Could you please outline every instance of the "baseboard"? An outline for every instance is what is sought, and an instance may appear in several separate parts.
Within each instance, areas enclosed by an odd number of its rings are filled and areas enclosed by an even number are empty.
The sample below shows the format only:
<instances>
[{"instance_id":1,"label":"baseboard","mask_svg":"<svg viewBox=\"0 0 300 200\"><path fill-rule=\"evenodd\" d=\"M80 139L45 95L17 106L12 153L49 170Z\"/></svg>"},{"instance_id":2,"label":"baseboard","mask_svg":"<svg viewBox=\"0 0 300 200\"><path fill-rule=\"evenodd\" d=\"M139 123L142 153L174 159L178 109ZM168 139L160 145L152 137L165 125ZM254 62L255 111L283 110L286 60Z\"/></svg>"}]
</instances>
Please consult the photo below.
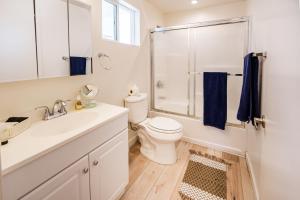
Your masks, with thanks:
<instances>
[{"instance_id":1,"label":"baseboard","mask_svg":"<svg viewBox=\"0 0 300 200\"><path fill-rule=\"evenodd\" d=\"M184 136L183 136L182 140L187 142L199 145L213 149L215 149L224 152L228 153L242 157L245 157L245 155L243 151L239 149L230 147L217 144L208 142L207 141L199 140L192 138Z\"/></svg>"},{"instance_id":2,"label":"baseboard","mask_svg":"<svg viewBox=\"0 0 300 200\"><path fill-rule=\"evenodd\" d=\"M247 151L246 153L246 160L250 175L252 182L252 186L253 184L254 191L256 198L256 200L259 200L260 199L258 189L256 178L255 176L253 167L251 159Z\"/></svg>"}]
</instances>

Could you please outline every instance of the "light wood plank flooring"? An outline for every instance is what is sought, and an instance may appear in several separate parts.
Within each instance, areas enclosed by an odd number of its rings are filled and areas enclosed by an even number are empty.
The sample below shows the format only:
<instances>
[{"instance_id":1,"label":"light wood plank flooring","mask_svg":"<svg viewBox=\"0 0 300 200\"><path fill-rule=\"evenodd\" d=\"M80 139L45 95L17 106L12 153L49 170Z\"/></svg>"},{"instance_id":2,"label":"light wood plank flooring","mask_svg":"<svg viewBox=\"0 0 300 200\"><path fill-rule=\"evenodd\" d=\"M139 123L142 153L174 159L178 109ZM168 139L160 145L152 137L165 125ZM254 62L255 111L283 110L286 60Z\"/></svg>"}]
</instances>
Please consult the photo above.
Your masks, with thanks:
<instances>
[{"instance_id":1,"label":"light wood plank flooring","mask_svg":"<svg viewBox=\"0 0 300 200\"><path fill-rule=\"evenodd\" d=\"M121 199L126 200L181 200L181 198L177 192L189 160L189 149L199 150L203 152L223 159L232 164L227 173L227 184L228 188L227 197L228 200L255 200L254 194L249 173L248 172L247 165L245 159L237 156L192 144L182 141L177 144L178 159L176 164L172 165L161 165L154 162L150 161L141 154L139 150L140 146L138 143L131 148L129 157L130 161L130 173L129 171L130 178L129 183L125 192Z\"/></svg>"}]
</instances>

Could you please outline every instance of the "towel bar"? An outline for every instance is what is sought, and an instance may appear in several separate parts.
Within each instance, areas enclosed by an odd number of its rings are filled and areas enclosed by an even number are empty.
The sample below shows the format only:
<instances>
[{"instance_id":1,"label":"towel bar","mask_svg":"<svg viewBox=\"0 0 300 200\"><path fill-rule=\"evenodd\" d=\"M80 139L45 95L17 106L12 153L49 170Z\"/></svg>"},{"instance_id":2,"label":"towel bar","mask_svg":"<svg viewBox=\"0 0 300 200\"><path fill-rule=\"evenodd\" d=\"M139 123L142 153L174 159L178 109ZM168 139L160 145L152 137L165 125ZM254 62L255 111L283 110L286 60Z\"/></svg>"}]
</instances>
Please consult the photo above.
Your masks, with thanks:
<instances>
[{"instance_id":1,"label":"towel bar","mask_svg":"<svg viewBox=\"0 0 300 200\"><path fill-rule=\"evenodd\" d=\"M65 60L65 61L71 59L69 57L65 56L63 56L62 59ZM87 60L91 60L93 58L90 57L86 57Z\"/></svg>"},{"instance_id":2,"label":"towel bar","mask_svg":"<svg viewBox=\"0 0 300 200\"><path fill-rule=\"evenodd\" d=\"M203 72L188 72L189 75L193 75L194 74L199 75L203 74ZM228 76L243 76L243 74L236 73L236 74L227 73Z\"/></svg>"}]
</instances>

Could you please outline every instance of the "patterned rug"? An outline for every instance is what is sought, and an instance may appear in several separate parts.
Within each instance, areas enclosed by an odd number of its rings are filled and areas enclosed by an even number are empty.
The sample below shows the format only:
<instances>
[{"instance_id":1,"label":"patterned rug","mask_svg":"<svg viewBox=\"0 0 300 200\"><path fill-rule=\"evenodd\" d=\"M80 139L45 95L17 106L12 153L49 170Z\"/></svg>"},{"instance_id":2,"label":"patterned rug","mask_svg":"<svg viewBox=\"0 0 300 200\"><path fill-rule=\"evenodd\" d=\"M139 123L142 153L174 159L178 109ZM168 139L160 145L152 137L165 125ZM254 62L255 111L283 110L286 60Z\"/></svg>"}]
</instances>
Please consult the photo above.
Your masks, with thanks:
<instances>
[{"instance_id":1,"label":"patterned rug","mask_svg":"<svg viewBox=\"0 0 300 200\"><path fill-rule=\"evenodd\" d=\"M226 174L229 163L226 162L222 159L195 151L190 149L191 156L181 184L179 190L180 195L183 200L226 200L227 196Z\"/></svg>"}]
</instances>

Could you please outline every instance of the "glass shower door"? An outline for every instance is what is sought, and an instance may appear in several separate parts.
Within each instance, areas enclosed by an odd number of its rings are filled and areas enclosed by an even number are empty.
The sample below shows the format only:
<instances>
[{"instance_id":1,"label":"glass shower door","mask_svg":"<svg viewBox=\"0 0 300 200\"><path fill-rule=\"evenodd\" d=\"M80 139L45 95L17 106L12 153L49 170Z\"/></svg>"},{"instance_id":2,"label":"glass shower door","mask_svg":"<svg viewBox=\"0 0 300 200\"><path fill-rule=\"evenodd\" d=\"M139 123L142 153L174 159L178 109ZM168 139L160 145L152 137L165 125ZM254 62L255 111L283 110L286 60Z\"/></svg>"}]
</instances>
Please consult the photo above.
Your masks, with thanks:
<instances>
[{"instance_id":1,"label":"glass shower door","mask_svg":"<svg viewBox=\"0 0 300 200\"><path fill-rule=\"evenodd\" d=\"M183 29L179 30L176 30L160 32L156 32L152 34L152 80L153 87L152 90L152 103L152 107L157 110L178 114L187 115L189 112L189 64L190 55L189 40L189 29Z\"/></svg>"},{"instance_id":2,"label":"glass shower door","mask_svg":"<svg viewBox=\"0 0 300 200\"><path fill-rule=\"evenodd\" d=\"M243 74L243 58L247 50L247 23L234 23L236 24L231 24L211 26L195 28L191 29L191 33L192 37L191 41L193 52L193 58L194 62L193 71L191 71L191 81L190 86L194 89L193 93L194 97L194 116L198 118L203 118L203 72L227 72L231 74ZM239 102L239 98L241 90L243 77L241 76L228 76L228 100L227 98L228 106L228 122L233 123L239 123L236 118L236 113L238 109Z\"/></svg>"}]
</instances>

